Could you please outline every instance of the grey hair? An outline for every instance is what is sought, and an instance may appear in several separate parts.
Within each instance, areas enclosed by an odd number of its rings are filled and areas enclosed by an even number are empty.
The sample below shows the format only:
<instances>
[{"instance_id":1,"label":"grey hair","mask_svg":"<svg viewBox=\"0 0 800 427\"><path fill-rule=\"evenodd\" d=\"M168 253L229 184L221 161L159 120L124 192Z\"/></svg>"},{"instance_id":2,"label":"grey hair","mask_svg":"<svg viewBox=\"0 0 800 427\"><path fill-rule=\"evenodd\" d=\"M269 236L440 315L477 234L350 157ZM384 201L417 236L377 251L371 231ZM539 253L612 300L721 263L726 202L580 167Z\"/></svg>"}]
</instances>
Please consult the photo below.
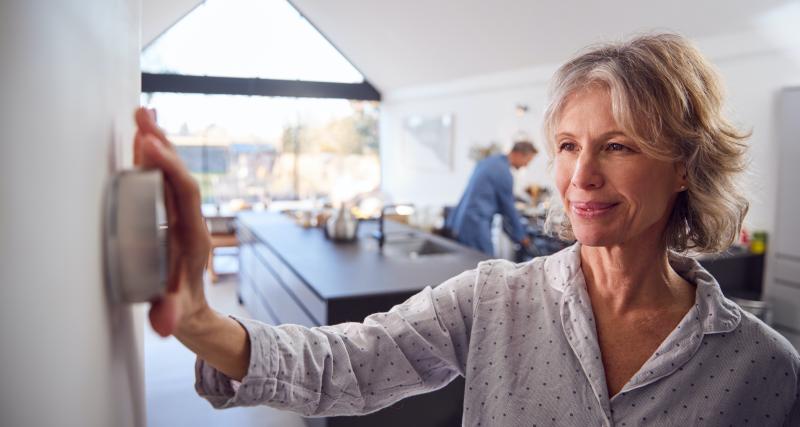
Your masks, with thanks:
<instances>
[{"instance_id":1,"label":"grey hair","mask_svg":"<svg viewBox=\"0 0 800 427\"><path fill-rule=\"evenodd\" d=\"M606 44L591 47L559 68L551 82L548 105L545 111L544 130L548 155L553 160L556 129L562 111L571 94L596 85L609 91L613 118L626 134L635 141L645 154L661 160L684 163L687 173L688 189L678 195L664 233L667 248L677 251L716 252L726 249L737 239L749 204L740 191L737 178L746 168L746 141L751 133L738 130L723 114L723 91L718 74L712 66L688 40L676 34L652 34L637 37L625 42ZM569 221L556 204L548 215L547 228L566 239L575 239Z\"/></svg>"},{"instance_id":2,"label":"grey hair","mask_svg":"<svg viewBox=\"0 0 800 427\"><path fill-rule=\"evenodd\" d=\"M528 141L516 141L512 147L511 152L515 152L525 154L534 154L534 155L538 153L538 151L535 147L532 142Z\"/></svg>"}]
</instances>

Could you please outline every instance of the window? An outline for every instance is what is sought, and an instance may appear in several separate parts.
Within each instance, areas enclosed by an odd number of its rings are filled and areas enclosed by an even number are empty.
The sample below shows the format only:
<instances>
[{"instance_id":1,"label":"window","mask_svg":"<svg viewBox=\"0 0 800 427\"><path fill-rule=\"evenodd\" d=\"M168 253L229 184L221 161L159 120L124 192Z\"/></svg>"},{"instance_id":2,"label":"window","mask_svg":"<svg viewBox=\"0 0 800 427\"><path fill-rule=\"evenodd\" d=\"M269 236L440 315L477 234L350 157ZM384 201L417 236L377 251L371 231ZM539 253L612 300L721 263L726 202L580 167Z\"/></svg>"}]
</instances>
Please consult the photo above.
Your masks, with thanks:
<instances>
[{"instance_id":1,"label":"window","mask_svg":"<svg viewBox=\"0 0 800 427\"><path fill-rule=\"evenodd\" d=\"M341 200L376 189L380 184L380 167L377 132L378 104L373 101L355 101L340 99L328 99L156 93L143 95L143 103L157 110L159 122L200 184L204 203L222 204L241 203L251 206L278 200L326 197Z\"/></svg>"},{"instance_id":2,"label":"window","mask_svg":"<svg viewBox=\"0 0 800 427\"><path fill-rule=\"evenodd\" d=\"M305 19L286 0L207 0L183 18L143 50L141 57L142 72L188 75L237 77L349 83L358 83L364 80L362 75Z\"/></svg>"},{"instance_id":3,"label":"window","mask_svg":"<svg viewBox=\"0 0 800 427\"><path fill-rule=\"evenodd\" d=\"M179 84L190 78L198 90L184 90L186 85L148 90L144 73L142 103L156 110L159 122L200 184L204 203L240 207L266 205L275 200L327 197L339 202L376 189L380 186L378 127L379 103L373 100L342 98L353 87L372 89L359 72L285 0L208 0L142 51L142 68L145 73L172 74ZM242 80L277 84L284 96L246 96L237 91L225 92L229 83L248 88L256 84L239 85ZM224 83L220 92L219 80Z\"/></svg>"}]
</instances>

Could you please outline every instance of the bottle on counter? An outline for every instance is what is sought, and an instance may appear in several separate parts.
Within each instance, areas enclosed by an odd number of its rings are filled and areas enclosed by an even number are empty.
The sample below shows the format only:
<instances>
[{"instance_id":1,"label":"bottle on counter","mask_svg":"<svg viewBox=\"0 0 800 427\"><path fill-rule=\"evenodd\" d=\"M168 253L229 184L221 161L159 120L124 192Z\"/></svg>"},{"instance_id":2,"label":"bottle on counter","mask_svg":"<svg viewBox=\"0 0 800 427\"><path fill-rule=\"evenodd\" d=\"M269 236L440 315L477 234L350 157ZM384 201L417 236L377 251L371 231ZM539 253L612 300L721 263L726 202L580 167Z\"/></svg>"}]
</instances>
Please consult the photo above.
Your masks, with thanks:
<instances>
[{"instance_id":1,"label":"bottle on counter","mask_svg":"<svg viewBox=\"0 0 800 427\"><path fill-rule=\"evenodd\" d=\"M767 240L767 233L764 231L757 231L752 233L752 238L750 242L750 252L754 254L763 254L766 252Z\"/></svg>"}]
</instances>

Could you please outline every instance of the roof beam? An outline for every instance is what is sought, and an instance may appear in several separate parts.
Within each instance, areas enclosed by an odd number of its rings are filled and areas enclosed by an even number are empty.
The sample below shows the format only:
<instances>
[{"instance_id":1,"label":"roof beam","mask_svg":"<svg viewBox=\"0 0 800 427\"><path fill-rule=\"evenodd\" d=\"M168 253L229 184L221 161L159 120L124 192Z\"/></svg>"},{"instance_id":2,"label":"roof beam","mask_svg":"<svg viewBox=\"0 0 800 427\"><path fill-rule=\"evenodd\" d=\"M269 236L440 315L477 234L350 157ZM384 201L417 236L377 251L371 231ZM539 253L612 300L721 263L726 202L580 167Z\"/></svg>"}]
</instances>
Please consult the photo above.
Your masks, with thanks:
<instances>
[{"instance_id":1,"label":"roof beam","mask_svg":"<svg viewBox=\"0 0 800 427\"><path fill-rule=\"evenodd\" d=\"M157 92L211 94L296 97L319 98L331 98L381 101L381 95L369 82L365 81L361 83L343 83L269 79L202 76L170 74L141 73L141 80L142 92L147 93Z\"/></svg>"}]
</instances>

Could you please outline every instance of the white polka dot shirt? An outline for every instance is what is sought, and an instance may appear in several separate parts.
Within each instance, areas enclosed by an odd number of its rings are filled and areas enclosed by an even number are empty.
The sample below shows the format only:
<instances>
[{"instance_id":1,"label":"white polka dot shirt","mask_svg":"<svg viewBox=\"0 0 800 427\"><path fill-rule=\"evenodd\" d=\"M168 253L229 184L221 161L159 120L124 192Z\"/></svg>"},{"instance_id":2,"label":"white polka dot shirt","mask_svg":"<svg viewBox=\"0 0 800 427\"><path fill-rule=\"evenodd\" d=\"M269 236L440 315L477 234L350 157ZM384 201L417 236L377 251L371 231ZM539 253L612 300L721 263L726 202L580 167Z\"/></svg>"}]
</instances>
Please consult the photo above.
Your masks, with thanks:
<instances>
[{"instance_id":1,"label":"white polka dot shirt","mask_svg":"<svg viewBox=\"0 0 800 427\"><path fill-rule=\"evenodd\" d=\"M695 303L678 325L618 394L609 397L588 293L580 267L579 244L551 256L520 264L498 260L484 262L436 287L425 289L388 312L369 316L364 322L309 328L294 325L270 326L253 320L237 319L248 331L251 344L250 368L242 383L235 382L199 359L196 365L196 391L218 408L263 404L308 415L323 416L364 414L384 408L403 398L441 388L460 374L466 380L463 426L522 426L565 425L581 426L700 425L727 426L800 426L798 395L800 358L794 348L779 334L723 296L717 283L695 260L672 254L669 263L688 281L697 285Z\"/></svg>"}]
</instances>

